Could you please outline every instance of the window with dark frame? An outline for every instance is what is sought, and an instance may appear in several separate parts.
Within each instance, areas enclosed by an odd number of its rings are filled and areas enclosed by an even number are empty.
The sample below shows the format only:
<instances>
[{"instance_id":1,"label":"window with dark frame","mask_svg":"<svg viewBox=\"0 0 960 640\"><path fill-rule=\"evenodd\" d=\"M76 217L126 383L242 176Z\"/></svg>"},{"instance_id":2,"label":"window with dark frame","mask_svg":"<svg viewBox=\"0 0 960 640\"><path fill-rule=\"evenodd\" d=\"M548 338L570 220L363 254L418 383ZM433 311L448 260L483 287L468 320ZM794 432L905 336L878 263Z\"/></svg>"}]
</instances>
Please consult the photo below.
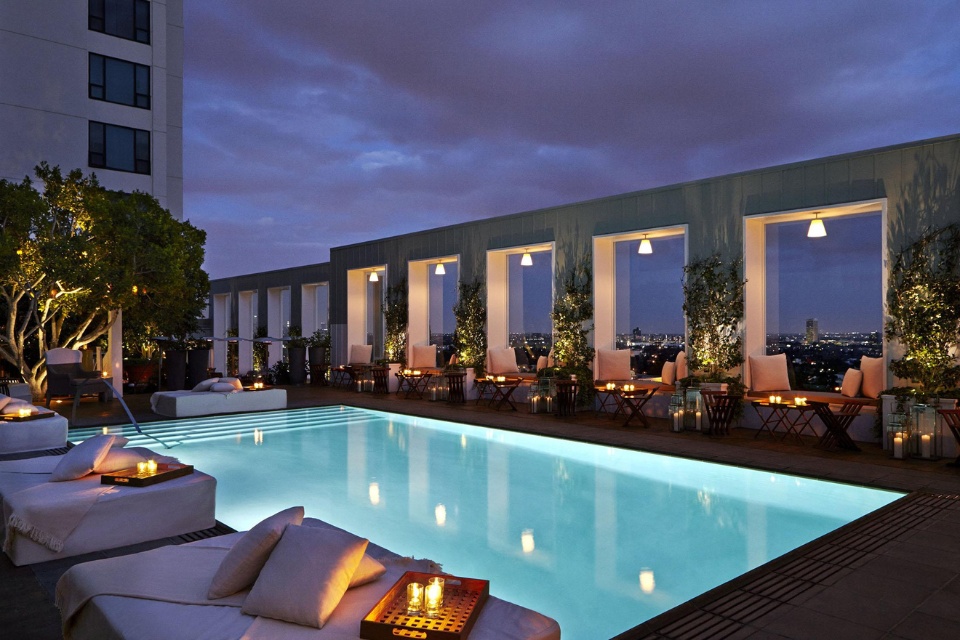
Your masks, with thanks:
<instances>
[{"instance_id":1,"label":"window with dark frame","mask_svg":"<svg viewBox=\"0 0 960 640\"><path fill-rule=\"evenodd\" d=\"M150 3L146 0L88 0L88 29L146 44L150 44Z\"/></svg>"},{"instance_id":2,"label":"window with dark frame","mask_svg":"<svg viewBox=\"0 0 960 640\"><path fill-rule=\"evenodd\" d=\"M150 109L150 70L148 66L96 54L89 53L89 98L146 109Z\"/></svg>"},{"instance_id":3,"label":"window with dark frame","mask_svg":"<svg viewBox=\"0 0 960 640\"><path fill-rule=\"evenodd\" d=\"M149 131L91 121L89 121L89 142L88 163L90 167L124 171L147 175L151 174L150 151L150 135Z\"/></svg>"}]
</instances>

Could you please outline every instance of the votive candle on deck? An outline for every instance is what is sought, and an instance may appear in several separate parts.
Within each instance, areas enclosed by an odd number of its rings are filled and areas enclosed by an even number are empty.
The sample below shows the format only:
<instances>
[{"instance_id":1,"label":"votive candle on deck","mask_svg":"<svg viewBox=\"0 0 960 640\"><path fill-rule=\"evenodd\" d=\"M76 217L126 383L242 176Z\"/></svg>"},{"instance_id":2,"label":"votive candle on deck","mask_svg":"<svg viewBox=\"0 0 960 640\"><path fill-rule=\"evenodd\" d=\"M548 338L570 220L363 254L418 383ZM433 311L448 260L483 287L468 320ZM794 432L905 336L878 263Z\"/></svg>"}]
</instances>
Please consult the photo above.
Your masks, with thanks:
<instances>
[{"instance_id":1,"label":"votive candle on deck","mask_svg":"<svg viewBox=\"0 0 960 640\"><path fill-rule=\"evenodd\" d=\"M423 609L423 601L424 587L422 583L413 582L407 585L407 611L408 615L419 615Z\"/></svg>"},{"instance_id":2,"label":"votive candle on deck","mask_svg":"<svg viewBox=\"0 0 960 640\"><path fill-rule=\"evenodd\" d=\"M903 440L901 435L898 434L893 437L893 455L895 459L903 459Z\"/></svg>"},{"instance_id":3,"label":"votive candle on deck","mask_svg":"<svg viewBox=\"0 0 960 640\"><path fill-rule=\"evenodd\" d=\"M927 434L922 434L921 437L921 454L923 458L931 458L931 437Z\"/></svg>"}]
</instances>

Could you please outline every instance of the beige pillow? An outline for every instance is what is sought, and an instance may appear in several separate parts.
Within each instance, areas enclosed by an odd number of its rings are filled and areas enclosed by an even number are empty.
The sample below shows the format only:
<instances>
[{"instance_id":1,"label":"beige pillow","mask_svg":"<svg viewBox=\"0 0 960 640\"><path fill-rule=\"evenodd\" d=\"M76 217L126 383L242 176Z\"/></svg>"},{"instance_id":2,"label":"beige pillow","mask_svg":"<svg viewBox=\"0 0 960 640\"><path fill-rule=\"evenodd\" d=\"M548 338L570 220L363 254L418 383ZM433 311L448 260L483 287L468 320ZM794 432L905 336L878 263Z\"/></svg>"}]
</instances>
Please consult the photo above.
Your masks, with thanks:
<instances>
[{"instance_id":1,"label":"beige pillow","mask_svg":"<svg viewBox=\"0 0 960 640\"><path fill-rule=\"evenodd\" d=\"M104 435L100 434L92 437L71 448L61 459L53 471L50 480L56 482L74 480L85 476L94 471L107 455L115 439L114 435Z\"/></svg>"},{"instance_id":2,"label":"beige pillow","mask_svg":"<svg viewBox=\"0 0 960 640\"><path fill-rule=\"evenodd\" d=\"M0 394L0 410L1 410L13 399L8 396L3 394Z\"/></svg>"},{"instance_id":3,"label":"beige pillow","mask_svg":"<svg viewBox=\"0 0 960 640\"><path fill-rule=\"evenodd\" d=\"M244 614L272 618L321 629L341 600L364 554L368 541L344 531L291 525L286 527L281 538L261 571L242 608Z\"/></svg>"},{"instance_id":4,"label":"beige pillow","mask_svg":"<svg viewBox=\"0 0 960 640\"><path fill-rule=\"evenodd\" d=\"M286 509L263 520L242 536L224 558L213 579L208 591L208 599L215 599L228 596L252 585L269 557L272 550L280 539L285 527L289 524L299 525L303 519L305 509L301 506Z\"/></svg>"},{"instance_id":5,"label":"beige pillow","mask_svg":"<svg viewBox=\"0 0 960 640\"><path fill-rule=\"evenodd\" d=\"M2 411L5 414L13 415L17 414L20 409L30 409L32 412L36 407L32 403L25 400L10 398L4 405Z\"/></svg>"},{"instance_id":6,"label":"beige pillow","mask_svg":"<svg viewBox=\"0 0 960 640\"><path fill-rule=\"evenodd\" d=\"M668 385L673 385L676 379L675 375L676 369L676 363L669 361L663 364L661 379L662 383Z\"/></svg>"},{"instance_id":7,"label":"beige pillow","mask_svg":"<svg viewBox=\"0 0 960 640\"><path fill-rule=\"evenodd\" d=\"M845 373L842 381L841 390L841 395L847 397L856 397L859 395L863 376L862 372L856 369L849 368Z\"/></svg>"},{"instance_id":8,"label":"beige pillow","mask_svg":"<svg viewBox=\"0 0 960 640\"><path fill-rule=\"evenodd\" d=\"M789 378L787 368L786 353L767 356L749 356L749 362L751 377L751 387L753 391L781 391L790 390Z\"/></svg>"},{"instance_id":9,"label":"beige pillow","mask_svg":"<svg viewBox=\"0 0 960 640\"><path fill-rule=\"evenodd\" d=\"M540 371L544 369L548 368L548 360L547 356L540 356L537 361L537 371Z\"/></svg>"},{"instance_id":10,"label":"beige pillow","mask_svg":"<svg viewBox=\"0 0 960 640\"><path fill-rule=\"evenodd\" d=\"M884 359L862 356L860 362L860 370L863 376L861 392L863 396L871 398L878 398L880 394L885 388L885 382Z\"/></svg>"},{"instance_id":11,"label":"beige pillow","mask_svg":"<svg viewBox=\"0 0 960 640\"><path fill-rule=\"evenodd\" d=\"M630 357L631 353L630 349L614 350L602 349L597 351L598 365L598 374L597 379L602 380L628 380L632 379L632 372L630 368Z\"/></svg>"},{"instance_id":12,"label":"beige pillow","mask_svg":"<svg viewBox=\"0 0 960 640\"><path fill-rule=\"evenodd\" d=\"M211 387L207 390L211 392L222 393L233 393L238 391L231 383L227 382L217 382L210 386Z\"/></svg>"},{"instance_id":13,"label":"beige pillow","mask_svg":"<svg viewBox=\"0 0 960 640\"><path fill-rule=\"evenodd\" d=\"M494 374L519 373L515 349L510 347L499 349L493 349L489 350L490 366L490 372Z\"/></svg>"},{"instance_id":14,"label":"beige pillow","mask_svg":"<svg viewBox=\"0 0 960 640\"><path fill-rule=\"evenodd\" d=\"M348 363L351 364L366 364L371 362L372 354L372 345L351 345Z\"/></svg>"},{"instance_id":15,"label":"beige pillow","mask_svg":"<svg viewBox=\"0 0 960 640\"><path fill-rule=\"evenodd\" d=\"M219 383L228 383L232 385L236 391L242 391L243 387L242 383L238 378L234 377L224 377L219 379Z\"/></svg>"},{"instance_id":16,"label":"beige pillow","mask_svg":"<svg viewBox=\"0 0 960 640\"><path fill-rule=\"evenodd\" d=\"M126 469L135 468L138 462L144 462L148 459L135 450L115 447L111 447L104 458L94 467L93 472L98 474L109 473L120 470Z\"/></svg>"},{"instance_id":17,"label":"beige pillow","mask_svg":"<svg viewBox=\"0 0 960 640\"><path fill-rule=\"evenodd\" d=\"M195 386L192 390L194 392L204 392L209 391L212 385L218 383L220 380L220 378L214 377L202 381Z\"/></svg>"},{"instance_id":18,"label":"beige pillow","mask_svg":"<svg viewBox=\"0 0 960 640\"><path fill-rule=\"evenodd\" d=\"M386 567L376 559L365 553L350 582L349 588L354 588L374 581L378 579L386 573ZM301 526L328 529L336 529L336 527L316 520L307 518L303 521Z\"/></svg>"},{"instance_id":19,"label":"beige pillow","mask_svg":"<svg viewBox=\"0 0 960 640\"><path fill-rule=\"evenodd\" d=\"M437 368L437 349L436 345L417 346L415 345L411 347L411 360L408 366L415 369L433 368Z\"/></svg>"},{"instance_id":20,"label":"beige pillow","mask_svg":"<svg viewBox=\"0 0 960 640\"><path fill-rule=\"evenodd\" d=\"M688 370L687 355L685 351L681 351L677 354L676 361L676 371L675 373L677 381L687 377L689 374Z\"/></svg>"}]
</instances>

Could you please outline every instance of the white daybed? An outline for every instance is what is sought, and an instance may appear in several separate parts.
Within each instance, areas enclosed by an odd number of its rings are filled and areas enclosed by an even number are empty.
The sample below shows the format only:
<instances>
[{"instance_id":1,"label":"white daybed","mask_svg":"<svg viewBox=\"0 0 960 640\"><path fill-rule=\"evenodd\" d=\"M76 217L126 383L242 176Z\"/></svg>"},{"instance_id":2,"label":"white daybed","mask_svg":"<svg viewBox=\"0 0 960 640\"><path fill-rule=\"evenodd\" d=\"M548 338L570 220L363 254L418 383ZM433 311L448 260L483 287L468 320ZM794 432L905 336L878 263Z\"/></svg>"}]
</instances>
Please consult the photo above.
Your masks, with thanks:
<instances>
[{"instance_id":1,"label":"white daybed","mask_svg":"<svg viewBox=\"0 0 960 640\"><path fill-rule=\"evenodd\" d=\"M37 408L32 409L46 417L25 421L14 421L6 420L0 421L0 454L34 451L64 447L67 440L68 422L66 418L55 412Z\"/></svg>"},{"instance_id":2,"label":"white daybed","mask_svg":"<svg viewBox=\"0 0 960 640\"><path fill-rule=\"evenodd\" d=\"M151 407L154 413L164 416L178 418L230 413L285 409L287 405L285 389L264 389L253 391L245 391L237 378L212 378L199 383L193 390L157 392L151 396Z\"/></svg>"},{"instance_id":3,"label":"white daybed","mask_svg":"<svg viewBox=\"0 0 960 640\"><path fill-rule=\"evenodd\" d=\"M215 526L215 478L196 470L189 475L146 487L133 487L102 485L100 473L91 473L78 479L57 482L49 481L58 464L68 454L58 456L45 456L23 460L0 462L0 489L5 537L4 549L15 565L20 566L202 530ZM134 448L127 450L162 462L166 458L146 449ZM35 525L31 531L23 523Z\"/></svg>"},{"instance_id":4,"label":"white daybed","mask_svg":"<svg viewBox=\"0 0 960 640\"><path fill-rule=\"evenodd\" d=\"M360 620L407 570L439 573L438 567L430 561L406 559L370 543L365 554L380 561L387 572L373 582L348 589L320 629L261 616L246 615L240 611L252 590L246 589L218 600L207 600L208 590L227 551L245 534L238 533L188 544L77 565L66 572L57 585L57 599L63 618L64 638L76 640L168 640L185 639L354 640L359 638ZM556 621L533 611L490 596L469 636L470 640L560 640L560 630ZM302 526L338 530L322 521L306 518ZM138 576L153 577L147 580L137 580Z\"/></svg>"}]
</instances>

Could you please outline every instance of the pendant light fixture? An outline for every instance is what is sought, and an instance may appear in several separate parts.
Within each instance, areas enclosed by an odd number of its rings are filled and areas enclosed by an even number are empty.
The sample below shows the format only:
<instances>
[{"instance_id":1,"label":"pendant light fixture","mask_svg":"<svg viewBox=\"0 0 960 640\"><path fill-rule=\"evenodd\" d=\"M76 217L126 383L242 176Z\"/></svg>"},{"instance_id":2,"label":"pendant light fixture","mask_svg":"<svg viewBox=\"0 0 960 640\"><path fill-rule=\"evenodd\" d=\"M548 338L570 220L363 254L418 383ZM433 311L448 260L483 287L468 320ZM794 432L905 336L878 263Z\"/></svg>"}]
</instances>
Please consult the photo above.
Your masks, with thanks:
<instances>
[{"instance_id":1,"label":"pendant light fixture","mask_svg":"<svg viewBox=\"0 0 960 640\"><path fill-rule=\"evenodd\" d=\"M435 275L445 275L446 272L442 262L438 262L435 269Z\"/></svg>"},{"instance_id":2,"label":"pendant light fixture","mask_svg":"<svg viewBox=\"0 0 960 640\"><path fill-rule=\"evenodd\" d=\"M532 266L533 262L532 257L529 251L525 249L520 262L521 266Z\"/></svg>"},{"instance_id":3,"label":"pendant light fixture","mask_svg":"<svg viewBox=\"0 0 960 640\"><path fill-rule=\"evenodd\" d=\"M639 245L638 250L638 254L648 255L653 253L652 244L645 233L644 236Z\"/></svg>"},{"instance_id":4,"label":"pendant light fixture","mask_svg":"<svg viewBox=\"0 0 960 640\"><path fill-rule=\"evenodd\" d=\"M379 281L379 277L376 271L372 271L370 274L369 278L369 282L377 282Z\"/></svg>"},{"instance_id":5,"label":"pendant light fixture","mask_svg":"<svg viewBox=\"0 0 960 640\"><path fill-rule=\"evenodd\" d=\"M827 234L822 220L818 216L818 211L813 219L810 223L807 234L807 238L814 238L825 237Z\"/></svg>"}]
</instances>

